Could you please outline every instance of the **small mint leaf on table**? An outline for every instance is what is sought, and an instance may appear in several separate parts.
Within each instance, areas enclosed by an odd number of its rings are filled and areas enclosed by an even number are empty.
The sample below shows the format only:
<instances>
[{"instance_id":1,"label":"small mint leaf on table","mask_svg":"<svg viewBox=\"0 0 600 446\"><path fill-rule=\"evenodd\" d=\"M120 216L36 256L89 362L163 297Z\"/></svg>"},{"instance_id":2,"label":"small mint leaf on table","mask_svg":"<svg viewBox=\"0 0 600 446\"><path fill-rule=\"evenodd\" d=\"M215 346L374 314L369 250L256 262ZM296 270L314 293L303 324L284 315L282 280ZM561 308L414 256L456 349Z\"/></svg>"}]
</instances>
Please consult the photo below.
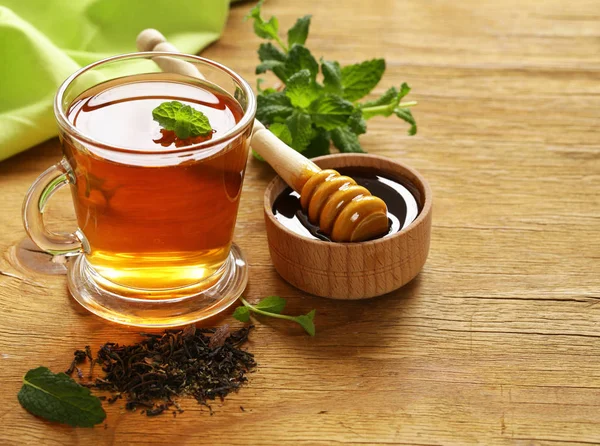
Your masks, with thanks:
<instances>
[{"instance_id":1,"label":"small mint leaf on table","mask_svg":"<svg viewBox=\"0 0 600 446\"><path fill-rule=\"evenodd\" d=\"M310 114L313 122L316 126L321 127L326 130L330 130L345 125L354 110L354 106L349 102L336 95L330 94L324 94L310 105L308 111Z\"/></svg>"},{"instance_id":2,"label":"small mint leaf on table","mask_svg":"<svg viewBox=\"0 0 600 446\"><path fill-rule=\"evenodd\" d=\"M153 109L152 114L154 120L158 122L160 126L167 130L174 131L178 139L186 139L190 137L201 136L206 136L212 132L212 128L207 117L202 112L195 109L188 105L185 105L178 101L165 102Z\"/></svg>"},{"instance_id":3,"label":"small mint leaf on table","mask_svg":"<svg viewBox=\"0 0 600 446\"><path fill-rule=\"evenodd\" d=\"M364 153L364 151L360 144L358 140L358 136L351 130L347 127L339 127L331 130L331 138L336 148L340 149L340 152L347 153Z\"/></svg>"},{"instance_id":4,"label":"small mint leaf on table","mask_svg":"<svg viewBox=\"0 0 600 446\"><path fill-rule=\"evenodd\" d=\"M295 107L306 108L319 97L320 93L319 87L311 78L311 72L307 69L302 69L289 78L285 91L286 95Z\"/></svg>"},{"instance_id":5,"label":"small mint leaf on table","mask_svg":"<svg viewBox=\"0 0 600 446\"><path fill-rule=\"evenodd\" d=\"M279 314L282 312L286 305L286 300L278 296L270 296L261 300L255 307L262 310L270 313Z\"/></svg>"},{"instance_id":6,"label":"small mint leaf on table","mask_svg":"<svg viewBox=\"0 0 600 446\"><path fill-rule=\"evenodd\" d=\"M265 316L292 321L297 323L302 326L309 335L315 336L315 328L314 323L315 311L314 309L306 315L292 316L280 314L283 310L287 300L277 296L270 296L260 301L257 305L253 305L248 302L242 297L240 297L243 307L238 307L234 313L234 317L238 320L245 322L249 322L249 313L252 312Z\"/></svg>"},{"instance_id":7,"label":"small mint leaf on table","mask_svg":"<svg viewBox=\"0 0 600 446\"><path fill-rule=\"evenodd\" d=\"M368 61L343 67L341 70L341 79L343 90L343 97L348 100L355 101L367 95L379 82L385 70L385 63L384 59L374 59Z\"/></svg>"},{"instance_id":8,"label":"small mint leaf on table","mask_svg":"<svg viewBox=\"0 0 600 446\"><path fill-rule=\"evenodd\" d=\"M233 317L238 320L242 322L249 322L250 320L250 313L249 309L245 306L239 306L241 307L237 307L233 314Z\"/></svg>"},{"instance_id":9,"label":"small mint leaf on table","mask_svg":"<svg viewBox=\"0 0 600 446\"><path fill-rule=\"evenodd\" d=\"M58 422L72 426L91 427L104 421L106 415L99 399L91 394L89 389L78 384L64 373L53 374L47 367L39 367L28 371L23 380L24 384L18 394L18 399L21 405L28 411L47 420Z\"/></svg>"},{"instance_id":10,"label":"small mint leaf on table","mask_svg":"<svg viewBox=\"0 0 600 446\"><path fill-rule=\"evenodd\" d=\"M308 314L295 317L294 320L303 327L306 332L311 336L315 336L315 329L314 322L315 310L311 310Z\"/></svg>"},{"instance_id":11,"label":"small mint leaf on table","mask_svg":"<svg viewBox=\"0 0 600 446\"><path fill-rule=\"evenodd\" d=\"M288 30L288 44L291 48L294 44L304 45L308 36L311 18L311 15L305 15L297 20L293 27Z\"/></svg>"}]
</instances>

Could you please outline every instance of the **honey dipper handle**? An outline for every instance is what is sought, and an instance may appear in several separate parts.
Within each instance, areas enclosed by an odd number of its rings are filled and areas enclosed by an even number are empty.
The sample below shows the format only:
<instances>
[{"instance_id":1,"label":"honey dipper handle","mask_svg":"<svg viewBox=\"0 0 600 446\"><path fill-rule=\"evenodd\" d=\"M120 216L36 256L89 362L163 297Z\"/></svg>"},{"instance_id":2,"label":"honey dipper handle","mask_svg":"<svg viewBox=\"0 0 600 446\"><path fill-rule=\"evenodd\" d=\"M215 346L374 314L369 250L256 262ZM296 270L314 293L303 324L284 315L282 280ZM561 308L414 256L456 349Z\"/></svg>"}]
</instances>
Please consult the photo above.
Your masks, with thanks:
<instances>
[{"instance_id":1,"label":"honey dipper handle","mask_svg":"<svg viewBox=\"0 0 600 446\"><path fill-rule=\"evenodd\" d=\"M317 165L284 143L272 133L259 121L255 119L251 143L253 149L270 164L286 183L299 193L306 182L313 174L321 170ZM139 34L136 41L138 51L155 51L178 52L177 48L170 44L160 32L154 29L146 29ZM184 61L166 57L157 57L152 59L165 71L178 73L194 77L203 77L195 66Z\"/></svg>"},{"instance_id":2,"label":"honey dipper handle","mask_svg":"<svg viewBox=\"0 0 600 446\"><path fill-rule=\"evenodd\" d=\"M307 158L284 143L271 132L265 128L263 124L255 119L251 144L253 149L268 162L284 181L299 193L306 182L311 176L321 170L319 167Z\"/></svg>"}]
</instances>

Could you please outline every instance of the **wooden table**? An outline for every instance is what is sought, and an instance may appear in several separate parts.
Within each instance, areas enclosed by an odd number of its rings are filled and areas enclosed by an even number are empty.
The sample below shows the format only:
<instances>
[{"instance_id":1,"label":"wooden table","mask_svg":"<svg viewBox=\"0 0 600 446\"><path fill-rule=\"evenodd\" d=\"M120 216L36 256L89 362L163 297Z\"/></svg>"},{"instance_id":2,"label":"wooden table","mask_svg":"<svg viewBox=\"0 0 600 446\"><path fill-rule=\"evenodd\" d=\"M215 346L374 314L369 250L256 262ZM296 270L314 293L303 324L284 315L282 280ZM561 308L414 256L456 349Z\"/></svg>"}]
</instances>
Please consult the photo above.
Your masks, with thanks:
<instances>
[{"instance_id":1,"label":"wooden table","mask_svg":"<svg viewBox=\"0 0 600 446\"><path fill-rule=\"evenodd\" d=\"M315 53L345 64L377 56L386 57L388 69L376 93L405 81L414 88L410 98L421 102L415 112L421 130L415 138L406 136L406 126L397 119L374 118L361 142L370 152L404 160L429 178L435 197L431 253L423 271L411 284L393 294L363 302L339 302L308 296L283 282L270 264L262 213L262 193L273 172L253 160L249 163L236 235L251 264L248 299L277 294L288 299L290 314L316 309L317 336L312 338L290 324L260 320L249 347L261 365L247 387L214 407L215 415L187 400L184 415L152 418L125 412L121 403L107 406L107 423L92 429L74 429L43 422L21 409L16 398L24 372L41 364L64 371L75 349L88 344L95 348L107 341L129 342L137 338L136 331L106 323L78 307L67 294L64 276L27 275L12 266L7 253L0 262L0 380L3 402L0 412L0 444L288 444L594 444L600 441L600 204L600 16L596 0L493 1L347 0L342 2L270 0L265 10L278 16L284 30L305 12L314 14L309 44ZM0 249L4 254L24 237L20 216L21 201L29 185L43 169L60 159L59 143L55 139L0 164L1 191ZM223 39L203 53L254 79L258 40L241 20L250 5L234 6ZM53 220L68 227L72 210L67 193L53 203ZM236 323L228 314L213 323Z\"/></svg>"}]
</instances>

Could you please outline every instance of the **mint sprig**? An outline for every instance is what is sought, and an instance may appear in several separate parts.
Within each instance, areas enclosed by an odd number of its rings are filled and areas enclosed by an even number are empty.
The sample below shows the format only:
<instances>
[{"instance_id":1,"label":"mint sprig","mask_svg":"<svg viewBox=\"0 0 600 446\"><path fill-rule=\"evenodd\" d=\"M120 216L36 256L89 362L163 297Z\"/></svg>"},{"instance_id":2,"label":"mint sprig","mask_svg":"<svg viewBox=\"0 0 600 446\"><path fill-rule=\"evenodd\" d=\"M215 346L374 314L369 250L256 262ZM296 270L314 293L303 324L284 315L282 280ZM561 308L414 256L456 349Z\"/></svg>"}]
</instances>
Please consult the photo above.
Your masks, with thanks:
<instances>
[{"instance_id":1,"label":"mint sprig","mask_svg":"<svg viewBox=\"0 0 600 446\"><path fill-rule=\"evenodd\" d=\"M270 296L261 300L258 304L254 305L250 304L242 296L240 299L244 306L237 307L233 315L236 319L242 322L249 322L251 312L262 315L292 321L297 323L302 326L307 333L311 336L315 335L314 317L316 313L314 309L305 315L295 316L285 315L281 314L287 304L286 300L278 296Z\"/></svg>"},{"instance_id":2,"label":"mint sprig","mask_svg":"<svg viewBox=\"0 0 600 446\"><path fill-rule=\"evenodd\" d=\"M190 137L205 136L212 132L212 128L207 117L201 112L188 105L185 105L178 101L171 101L162 103L152 111L153 119L158 122L160 126L167 130L174 131L178 139L186 139Z\"/></svg>"},{"instance_id":3,"label":"mint sprig","mask_svg":"<svg viewBox=\"0 0 600 446\"><path fill-rule=\"evenodd\" d=\"M64 373L53 374L47 367L39 367L28 372L23 379L23 385L18 394L18 400L23 407L30 412L45 419L58 422L72 426L91 427L104 421L106 414L102 407L100 399L92 395L89 389L80 385Z\"/></svg>"},{"instance_id":4,"label":"mint sprig","mask_svg":"<svg viewBox=\"0 0 600 446\"><path fill-rule=\"evenodd\" d=\"M370 93L380 82L386 67L384 59L374 59L342 67L338 62L321 59L319 63L305 45L309 32L311 16L307 15L298 19L288 31L286 44L279 36L279 24L276 16L266 20L260 15L264 0L260 0L245 18L254 20L254 31L259 37L269 40L259 46L258 53L260 63L256 68L256 74L271 72L286 85L283 89L261 88L264 79L258 78L258 99L257 118L281 139L296 150L312 157L329 153L331 141L341 152L364 152L357 136L366 132L366 120L379 116L388 117L394 115L410 124L409 135L416 135L417 125L409 107L416 106L416 102L401 102L411 89L405 83L398 89L394 87L387 90L380 98L360 103L361 99Z\"/></svg>"}]
</instances>

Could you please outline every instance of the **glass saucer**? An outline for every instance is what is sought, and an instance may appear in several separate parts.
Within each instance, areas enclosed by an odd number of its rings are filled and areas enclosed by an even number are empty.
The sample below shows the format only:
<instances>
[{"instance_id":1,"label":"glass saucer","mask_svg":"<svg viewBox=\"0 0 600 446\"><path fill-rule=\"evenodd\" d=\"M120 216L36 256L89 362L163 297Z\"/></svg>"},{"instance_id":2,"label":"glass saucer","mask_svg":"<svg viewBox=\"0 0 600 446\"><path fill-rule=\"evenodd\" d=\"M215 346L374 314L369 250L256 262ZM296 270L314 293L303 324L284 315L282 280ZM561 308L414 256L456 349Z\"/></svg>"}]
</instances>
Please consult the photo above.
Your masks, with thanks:
<instances>
[{"instance_id":1,"label":"glass saucer","mask_svg":"<svg viewBox=\"0 0 600 446\"><path fill-rule=\"evenodd\" d=\"M99 275L89 264L83 254L69 259L67 275L69 291L76 301L93 313L105 319L121 324L138 327L159 328L181 326L209 318L223 311L235 302L245 289L248 279L248 267L243 253L236 244L232 244L229 256L219 271L211 278L212 284L205 281L187 287L164 290L150 290L126 288L115 284L107 287L107 280Z\"/></svg>"}]
</instances>

